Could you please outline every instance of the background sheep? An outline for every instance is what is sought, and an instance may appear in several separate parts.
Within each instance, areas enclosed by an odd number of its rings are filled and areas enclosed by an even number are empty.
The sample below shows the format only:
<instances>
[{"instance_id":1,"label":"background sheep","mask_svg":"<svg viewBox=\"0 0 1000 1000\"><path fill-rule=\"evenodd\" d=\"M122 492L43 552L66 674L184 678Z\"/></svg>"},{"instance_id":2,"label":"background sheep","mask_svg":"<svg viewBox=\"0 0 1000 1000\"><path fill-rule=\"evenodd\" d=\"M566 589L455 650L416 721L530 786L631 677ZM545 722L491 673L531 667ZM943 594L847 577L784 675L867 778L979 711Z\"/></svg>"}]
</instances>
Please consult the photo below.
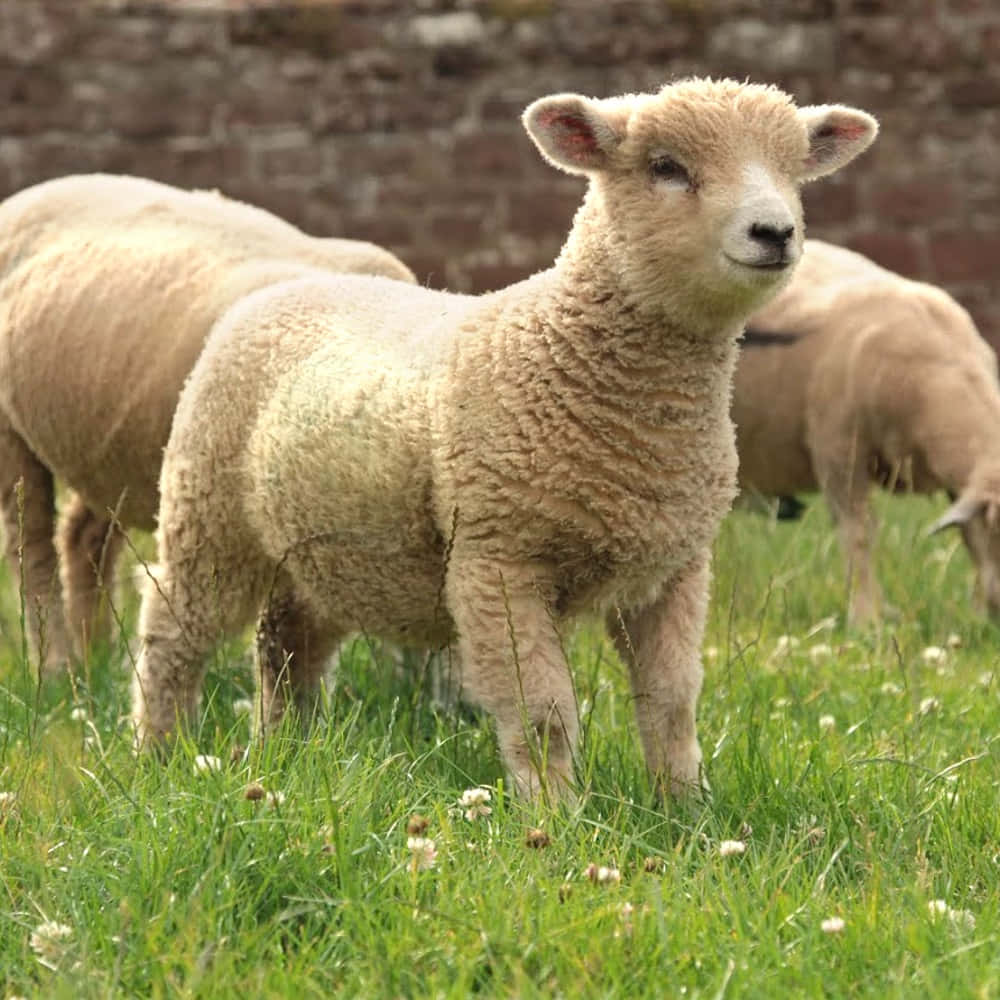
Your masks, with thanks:
<instances>
[{"instance_id":1,"label":"background sheep","mask_svg":"<svg viewBox=\"0 0 1000 1000\"><path fill-rule=\"evenodd\" d=\"M159 468L178 395L213 323L229 305L250 291L313 268L362 271L413 281L411 272L387 251L368 243L310 237L268 213L210 192L188 192L133 177L93 175L68 177L29 188L0 204L0 496L8 559L22 570L34 650L44 669L65 660L71 647L66 625L82 639L89 633L107 634L107 622L94 623L101 590L108 587L121 536L112 530L109 509L116 511L122 525L153 529ZM67 619L61 607L54 535L54 477L74 490L65 502L58 533Z\"/></svg>"},{"instance_id":2,"label":"background sheep","mask_svg":"<svg viewBox=\"0 0 1000 1000\"><path fill-rule=\"evenodd\" d=\"M870 554L876 528L868 497L870 485L927 493L944 488L956 502L935 526L959 525L978 571L983 594L991 611L1000 611L1000 395L995 354L978 333L967 312L942 290L889 272L858 253L810 239L791 285L751 319L735 379L733 414L737 429L741 487L771 496L821 489L836 521L848 566L849 620L864 623L877 616L880 598Z\"/></svg>"},{"instance_id":3,"label":"background sheep","mask_svg":"<svg viewBox=\"0 0 1000 1000\"><path fill-rule=\"evenodd\" d=\"M531 793L548 777L568 778L578 725L573 686L560 639L560 627L584 612L606 612L630 671L647 763L656 777L679 789L698 783L701 757L694 726L711 543L735 491L735 451L728 404L738 336L747 315L779 286L799 255L802 230L798 183L833 171L870 144L877 126L868 115L841 107L797 108L781 90L727 81L688 80L653 94L598 101L568 94L539 99L524 114L524 126L548 161L591 182L555 267L493 294L464 296L355 276L288 282L242 300L216 328L182 395L165 458L159 525L161 579L145 591L140 619L143 647L133 688L138 741L159 741L196 708L205 657L218 637L244 626L262 604L271 642L261 658L262 721L273 724L292 698L305 713L312 710L324 658L341 636L356 630L433 648L457 638L465 691L496 716L500 747L518 790Z\"/></svg>"}]
</instances>

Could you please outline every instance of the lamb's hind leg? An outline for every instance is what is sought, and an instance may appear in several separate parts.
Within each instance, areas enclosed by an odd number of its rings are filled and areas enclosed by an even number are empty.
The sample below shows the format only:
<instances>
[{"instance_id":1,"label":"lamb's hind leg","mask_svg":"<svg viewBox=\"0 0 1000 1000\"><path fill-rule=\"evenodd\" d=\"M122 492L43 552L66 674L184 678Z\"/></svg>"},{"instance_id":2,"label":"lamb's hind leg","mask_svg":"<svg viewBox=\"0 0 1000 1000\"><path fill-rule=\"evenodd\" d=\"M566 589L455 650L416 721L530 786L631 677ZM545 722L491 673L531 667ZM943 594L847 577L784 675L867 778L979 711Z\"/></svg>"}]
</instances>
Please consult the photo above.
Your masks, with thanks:
<instances>
[{"instance_id":1,"label":"lamb's hind leg","mask_svg":"<svg viewBox=\"0 0 1000 1000\"><path fill-rule=\"evenodd\" d=\"M60 593L57 555L54 543L55 509L53 476L6 421L0 418L0 501L4 526L7 557L18 584L23 577L23 595L30 652L43 674L51 674L68 662L70 647L66 630Z\"/></svg>"},{"instance_id":2,"label":"lamb's hind leg","mask_svg":"<svg viewBox=\"0 0 1000 1000\"><path fill-rule=\"evenodd\" d=\"M470 696L495 716L501 753L519 794L532 798L544 790L561 796L572 779L573 761L578 731L578 716L572 679L550 610L551 586L543 571L519 564L500 565L494 560L464 558L454 550L449 564L446 590L448 605L456 625L463 686Z\"/></svg>"},{"instance_id":3,"label":"lamb's hind leg","mask_svg":"<svg viewBox=\"0 0 1000 1000\"><path fill-rule=\"evenodd\" d=\"M258 704L255 711L255 723L263 731L276 727L290 707L296 711L304 727L310 724L319 706L320 690L328 659L341 637L335 629L322 628L311 613L290 589L272 589L260 619L257 634Z\"/></svg>"},{"instance_id":4,"label":"lamb's hind leg","mask_svg":"<svg viewBox=\"0 0 1000 1000\"><path fill-rule=\"evenodd\" d=\"M57 542L61 563L61 576L67 622L76 642L78 654L82 655L92 642L109 643L111 638L111 602L113 598L115 567L124 539L110 516L103 517L92 511L75 492L64 505L58 529Z\"/></svg>"}]
</instances>

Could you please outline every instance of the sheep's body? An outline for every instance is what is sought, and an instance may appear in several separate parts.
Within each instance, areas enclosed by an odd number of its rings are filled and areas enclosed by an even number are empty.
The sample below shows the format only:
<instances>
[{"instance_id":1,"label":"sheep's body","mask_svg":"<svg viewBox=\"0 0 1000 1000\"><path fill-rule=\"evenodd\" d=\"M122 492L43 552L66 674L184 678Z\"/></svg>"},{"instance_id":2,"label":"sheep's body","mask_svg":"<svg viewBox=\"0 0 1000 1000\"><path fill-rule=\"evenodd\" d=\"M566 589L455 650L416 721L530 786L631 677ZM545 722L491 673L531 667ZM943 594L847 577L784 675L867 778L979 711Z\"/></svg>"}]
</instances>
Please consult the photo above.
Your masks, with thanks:
<instances>
[{"instance_id":1,"label":"sheep's body","mask_svg":"<svg viewBox=\"0 0 1000 1000\"><path fill-rule=\"evenodd\" d=\"M879 590L870 562L874 526L868 502L870 484L927 493L940 489L962 498L963 527L990 606L1000 607L1000 544L985 519L986 506L1000 503L1000 395L995 354L977 331L967 312L939 288L904 278L851 251L810 239L793 281L775 299L751 318L735 381L733 408L740 460L739 481L744 489L775 496L822 489L836 520L849 566L850 618L861 623L878 615Z\"/></svg>"},{"instance_id":2,"label":"sheep's body","mask_svg":"<svg viewBox=\"0 0 1000 1000\"><path fill-rule=\"evenodd\" d=\"M409 270L385 250L366 243L310 237L265 211L207 192L187 192L135 177L88 175L58 179L24 190L0 204L0 484L9 558L16 559L18 545L23 543L26 596L45 623L49 663L59 662L69 651L55 574L53 476L73 489L60 535L67 613L73 630L90 628L98 590L93 563L113 561L118 540L109 534L110 510L117 510L121 525L152 529L158 502L159 468L177 398L214 321L236 300L255 289L314 269L357 270L413 281ZM23 514L19 511L14 484L24 482Z\"/></svg>"},{"instance_id":3,"label":"sheep's body","mask_svg":"<svg viewBox=\"0 0 1000 1000\"><path fill-rule=\"evenodd\" d=\"M736 338L747 312L772 291L797 255L801 229L796 185L809 155L809 128L783 95L773 90L701 81L626 101L596 103L570 95L541 100L525 113L528 130L550 160L592 175L591 187L556 266L499 292L475 298L395 286L376 278L330 276L279 285L243 300L218 325L181 398L163 470L159 536L162 574L144 596L134 710L140 740L163 738L196 704L203 658L220 632L233 632L264 606L260 651L264 722L276 721L290 696L308 713L325 656L342 635L359 630L427 647L457 641L464 690L496 716L501 749L521 791L537 787L538 771L567 778L577 727L576 710L558 629L585 611L609 614L631 670L643 742L653 773L681 788L698 782L700 757L694 726L711 541L735 489L735 457L728 405ZM709 218L664 236L665 220L703 207L681 183L659 181L646 162L665 134L704 172ZM721 133L733 130L782 182L746 188L739 160L714 164L704 121ZM843 118L871 130L870 119L840 108ZM768 226L769 237L747 238L754 225Z\"/></svg>"}]
</instances>

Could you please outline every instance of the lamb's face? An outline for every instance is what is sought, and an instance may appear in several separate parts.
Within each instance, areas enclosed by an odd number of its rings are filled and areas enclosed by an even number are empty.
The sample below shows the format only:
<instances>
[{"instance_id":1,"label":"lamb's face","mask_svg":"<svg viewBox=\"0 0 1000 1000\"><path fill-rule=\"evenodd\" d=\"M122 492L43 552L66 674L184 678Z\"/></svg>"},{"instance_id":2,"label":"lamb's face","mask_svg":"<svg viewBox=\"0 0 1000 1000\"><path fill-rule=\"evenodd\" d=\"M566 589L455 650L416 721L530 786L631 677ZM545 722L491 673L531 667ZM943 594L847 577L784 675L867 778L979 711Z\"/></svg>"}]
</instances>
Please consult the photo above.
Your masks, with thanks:
<instances>
[{"instance_id":1,"label":"lamb's face","mask_svg":"<svg viewBox=\"0 0 1000 1000\"><path fill-rule=\"evenodd\" d=\"M675 304L682 290L708 312L744 312L761 304L790 274L801 253L803 230L800 184L841 167L870 144L878 127L868 114L843 107L797 109L789 97L775 88L727 81L690 80L665 87L659 93L595 102L571 94L537 100L525 113L525 125L545 156L559 167L591 176L591 199L599 199L607 229L640 287L668 294Z\"/></svg>"},{"instance_id":2,"label":"lamb's face","mask_svg":"<svg viewBox=\"0 0 1000 1000\"><path fill-rule=\"evenodd\" d=\"M996 620L1000 618L1000 512L996 503L983 502L966 524L962 525L963 538L977 569L979 595L989 615Z\"/></svg>"},{"instance_id":3,"label":"lamb's face","mask_svg":"<svg viewBox=\"0 0 1000 1000\"><path fill-rule=\"evenodd\" d=\"M995 479L970 485L963 493L929 529L932 534L947 528L958 527L977 570L979 595L991 617L1000 620L1000 481Z\"/></svg>"}]
</instances>

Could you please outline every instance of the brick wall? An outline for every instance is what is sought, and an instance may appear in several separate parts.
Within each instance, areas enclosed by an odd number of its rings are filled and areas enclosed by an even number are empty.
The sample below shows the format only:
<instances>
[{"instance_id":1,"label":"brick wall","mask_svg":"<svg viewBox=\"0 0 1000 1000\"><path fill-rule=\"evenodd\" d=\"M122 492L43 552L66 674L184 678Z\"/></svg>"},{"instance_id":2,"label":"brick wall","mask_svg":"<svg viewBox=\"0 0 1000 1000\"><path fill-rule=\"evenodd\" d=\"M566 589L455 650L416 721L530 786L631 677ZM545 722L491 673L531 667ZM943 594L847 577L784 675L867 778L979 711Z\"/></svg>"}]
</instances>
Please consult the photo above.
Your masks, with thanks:
<instances>
[{"instance_id":1,"label":"brick wall","mask_svg":"<svg viewBox=\"0 0 1000 1000\"><path fill-rule=\"evenodd\" d=\"M518 113L532 98L562 89L599 96L652 88L675 74L711 73L779 83L804 103L844 101L876 112L884 129L877 146L842 174L807 189L806 206L811 233L856 247L898 271L943 284L972 310L985 334L1000 345L1000 5L992 0L396 0L277 3L265 0L0 0L0 196L53 175L92 170L137 173L185 186L210 186L269 208L312 232L370 238L400 253L429 284L470 291L496 287L548 265L560 246L583 184L544 165L519 126Z\"/></svg>"}]
</instances>

